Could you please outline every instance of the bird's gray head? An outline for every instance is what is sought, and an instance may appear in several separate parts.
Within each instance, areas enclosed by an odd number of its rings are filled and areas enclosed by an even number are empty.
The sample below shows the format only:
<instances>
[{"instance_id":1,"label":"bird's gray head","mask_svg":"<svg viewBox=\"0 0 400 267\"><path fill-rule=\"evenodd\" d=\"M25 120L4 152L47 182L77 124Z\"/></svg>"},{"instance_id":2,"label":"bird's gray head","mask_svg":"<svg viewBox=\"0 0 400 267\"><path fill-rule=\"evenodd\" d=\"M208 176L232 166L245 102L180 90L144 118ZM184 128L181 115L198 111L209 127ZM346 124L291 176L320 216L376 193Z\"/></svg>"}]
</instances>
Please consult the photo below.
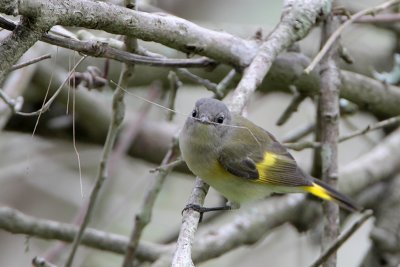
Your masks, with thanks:
<instances>
[{"instance_id":1,"label":"bird's gray head","mask_svg":"<svg viewBox=\"0 0 400 267\"><path fill-rule=\"evenodd\" d=\"M196 103L191 115L194 120L200 123L217 125L226 123L231 121L231 114L229 110L226 105L222 102L218 100L210 98L200 98Z\"/></svg>"},{"instance_id":2,"label":"bird's gray head","mask_svg":"<svg viewBox=\"0 0 400 267\"><path fill-rule=\"evenodd\" d=\"M191 132L191 136L194 137L195 136L203 138L211 138L215 136L223 137L229 128L221 125L230 125L231 121L231 114L229 110L226 105L222 102L218 100L209 98L202 98L197 101L193 110L191 114L188 118L185 125L186 130Z\"/></svg>"}]
</instances>

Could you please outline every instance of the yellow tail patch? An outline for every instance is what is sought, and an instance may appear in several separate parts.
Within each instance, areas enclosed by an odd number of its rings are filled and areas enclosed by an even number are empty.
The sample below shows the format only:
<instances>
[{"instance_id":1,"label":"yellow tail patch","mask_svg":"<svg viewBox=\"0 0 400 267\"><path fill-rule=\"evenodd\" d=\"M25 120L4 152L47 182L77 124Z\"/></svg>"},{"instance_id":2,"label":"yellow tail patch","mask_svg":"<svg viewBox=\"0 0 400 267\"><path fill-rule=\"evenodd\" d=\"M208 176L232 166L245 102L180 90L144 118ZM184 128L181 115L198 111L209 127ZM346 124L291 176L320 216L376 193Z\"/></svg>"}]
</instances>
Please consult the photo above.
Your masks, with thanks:
<instances>
[{"instance_id":1,"label":"yellow tail patch","mask_svg":"<svg viewBox=\"0 0 400 267\"><path fill-rule=\"evenodd\" d=\"M312 186L308 186L304 187L305 190L310 193L320 198L331 201L333 198L329 193L327 190L315 183L312 183Z\"/></svg>"}]
</instances>

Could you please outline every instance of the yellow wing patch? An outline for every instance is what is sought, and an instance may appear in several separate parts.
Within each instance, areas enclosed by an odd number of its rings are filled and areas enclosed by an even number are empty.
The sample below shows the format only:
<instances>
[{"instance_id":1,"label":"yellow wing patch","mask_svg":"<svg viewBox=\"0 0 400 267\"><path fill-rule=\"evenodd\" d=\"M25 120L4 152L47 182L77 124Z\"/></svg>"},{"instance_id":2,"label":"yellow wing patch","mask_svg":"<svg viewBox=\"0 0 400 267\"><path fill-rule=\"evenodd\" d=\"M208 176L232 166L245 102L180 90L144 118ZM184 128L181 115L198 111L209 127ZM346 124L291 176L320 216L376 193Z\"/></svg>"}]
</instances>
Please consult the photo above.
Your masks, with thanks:
<instances>
[{"instance_id":1,"label":"yellow wing patch","mask_svg":"<svg viewBox=\"0 0 400 267\"><path fill-rule=\"evenodd\" d=\"M266 152L264 155L263 160L256 164L256 167L260 174L261 173L266 173L269 167L274 166L277 160L277 156L276 155L272 153Z\"/></svg>"},{"instance_id":2,"label":"yellow wing patch","mask_svg":"<svg viewBox=\"0 0 400 267\"><path fill-rule=\"evenodd\" d=\"M303 186L304 190L320 198L327 200L333 200L333 198L329 193L327 190L315 183L312 183L312 186Z\"/></svg>"}]
</instances>

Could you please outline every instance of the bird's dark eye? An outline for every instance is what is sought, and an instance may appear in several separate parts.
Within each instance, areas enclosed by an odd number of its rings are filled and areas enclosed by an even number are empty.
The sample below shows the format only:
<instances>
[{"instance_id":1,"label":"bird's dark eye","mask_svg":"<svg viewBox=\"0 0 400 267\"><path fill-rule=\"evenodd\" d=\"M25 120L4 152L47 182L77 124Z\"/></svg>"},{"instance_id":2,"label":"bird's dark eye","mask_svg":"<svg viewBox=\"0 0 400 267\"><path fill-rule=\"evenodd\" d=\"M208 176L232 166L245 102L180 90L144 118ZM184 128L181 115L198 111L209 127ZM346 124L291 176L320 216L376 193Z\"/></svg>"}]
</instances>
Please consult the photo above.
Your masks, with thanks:
<instances>
[{"instance_id":1,"label":"bird's dark eye","mask_svg":"<svg viewBox=\"0 0 400 267\"><path fill-rule=\"evenodd\" d=\"M222 124L224 120L224 116L218 116L216 120L217 123Z\"/></svg>"},{"instance_id":2,"label":"bird's dark eye","mask_svg":"<svg viewBox=\"0 0 400 267\"><path fill-rule=\"evenodd\" d=\"M192 112L192 117L195 117L193 118L197 117L197 111L195 108Z\"/></svg>"}]
</instances>

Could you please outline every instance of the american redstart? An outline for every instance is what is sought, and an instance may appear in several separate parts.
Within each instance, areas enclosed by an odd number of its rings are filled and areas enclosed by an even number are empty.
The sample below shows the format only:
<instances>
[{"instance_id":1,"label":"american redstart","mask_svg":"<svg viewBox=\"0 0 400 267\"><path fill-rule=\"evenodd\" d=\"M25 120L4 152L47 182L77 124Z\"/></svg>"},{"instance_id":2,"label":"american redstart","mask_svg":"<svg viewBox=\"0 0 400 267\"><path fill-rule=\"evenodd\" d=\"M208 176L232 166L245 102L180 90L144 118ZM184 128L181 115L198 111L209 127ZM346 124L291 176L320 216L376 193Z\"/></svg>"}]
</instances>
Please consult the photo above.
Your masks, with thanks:
<instances>
[{"instance_id":1,"label":"american redstart","mask_svg":"<svg viewBox=\"0 0 400 267\"><path fill-rule=\"evenodd\" d=\"M197 101L191 115L187 119L180 133L179 144L183 159L192 172L218 191L230 201L239 204L264 198L272 193L293 193L306 192L328 201L332 201L344 208L351 211L360 210L352 200L321 181L312 177L300 169L295 160L285 147L276 140L274 136L265 130L238 114L231 113L225 104L219 100L208 98L202 98ZM222 209L230 209L228 206L217 208L205 208L193 207L201 212Z\"/></svg>"}]
</instances>

